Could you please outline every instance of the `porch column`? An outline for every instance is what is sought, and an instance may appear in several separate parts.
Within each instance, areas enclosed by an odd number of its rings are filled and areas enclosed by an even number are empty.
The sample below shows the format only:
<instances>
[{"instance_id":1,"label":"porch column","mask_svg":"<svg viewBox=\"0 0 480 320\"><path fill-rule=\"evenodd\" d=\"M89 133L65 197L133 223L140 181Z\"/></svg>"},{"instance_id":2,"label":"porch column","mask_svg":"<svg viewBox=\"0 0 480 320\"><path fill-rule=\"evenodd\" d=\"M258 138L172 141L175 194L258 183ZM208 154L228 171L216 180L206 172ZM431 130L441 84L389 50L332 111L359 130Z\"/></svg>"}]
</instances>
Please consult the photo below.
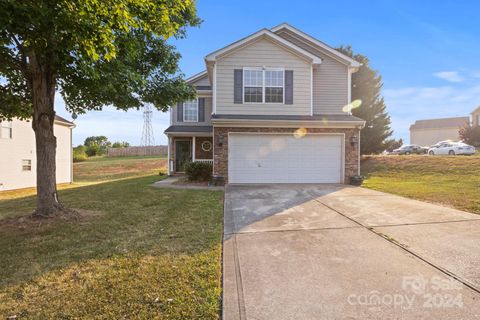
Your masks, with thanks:
<instances>
[{"instance_id":1,"label":"porch column","mask_svg":"<svg viewBox=\"0 0 480 320\"><path fill-rule=\"evenodd\" d=\"M192 160L194 163L196 159L195 158L196 138L197 137L193 136L192 152Z\"/></svg>"},{"instance_id":2,"label":"porch column","mask_svg":"<svg viewBox=\"0 0 480 320\"><path fill-rule=\"evenodd\" d=\"M172 141L170 136L166 136L168 137L167 152L167 175L170 176L171 174L171 145Z\"/></svg>"}]
</instances>

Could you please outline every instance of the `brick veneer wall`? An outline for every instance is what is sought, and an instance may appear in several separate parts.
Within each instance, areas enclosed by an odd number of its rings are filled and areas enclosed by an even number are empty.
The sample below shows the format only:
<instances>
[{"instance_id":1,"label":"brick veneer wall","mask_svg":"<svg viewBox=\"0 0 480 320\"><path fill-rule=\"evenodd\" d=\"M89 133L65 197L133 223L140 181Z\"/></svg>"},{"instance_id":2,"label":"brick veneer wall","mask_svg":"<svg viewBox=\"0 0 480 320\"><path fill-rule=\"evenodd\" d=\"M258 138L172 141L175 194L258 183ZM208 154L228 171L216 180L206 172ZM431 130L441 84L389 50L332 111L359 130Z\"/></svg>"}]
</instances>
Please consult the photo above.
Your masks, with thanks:
<instances>
[{"instance_id":1,"label":"brick veneer wall","mask_svg":"<svg viewBox=\"0 0 480 320\"><path fill-rule=\"evenodd\" d=\"M212 142L212 137L196 137L195 156L196 159L212 159L213 155L213 146L211 151L204 151L202 148L202 143L206 141L208 141Z\"/></svg>"},{"instance_id":2,"label":"brick veneer wall","mask_svg":"<svg viewBox=\"0 0 480 320\"><path fill-rule=\"evenodd\" d=\"M251 132L286 133L293 133L298 129L294 128L249 128L227 127L214 127L214 153L213 157L214 161L214 175L222 176L228 183L228 132ZM314 128L306 128L307 133L345 133L345 183L349 183L351 177L358 174L359 170L359 144L357 143L352 146L351 140L353 135L360 136L359 129Z\"/></svg>"}]
</instances>

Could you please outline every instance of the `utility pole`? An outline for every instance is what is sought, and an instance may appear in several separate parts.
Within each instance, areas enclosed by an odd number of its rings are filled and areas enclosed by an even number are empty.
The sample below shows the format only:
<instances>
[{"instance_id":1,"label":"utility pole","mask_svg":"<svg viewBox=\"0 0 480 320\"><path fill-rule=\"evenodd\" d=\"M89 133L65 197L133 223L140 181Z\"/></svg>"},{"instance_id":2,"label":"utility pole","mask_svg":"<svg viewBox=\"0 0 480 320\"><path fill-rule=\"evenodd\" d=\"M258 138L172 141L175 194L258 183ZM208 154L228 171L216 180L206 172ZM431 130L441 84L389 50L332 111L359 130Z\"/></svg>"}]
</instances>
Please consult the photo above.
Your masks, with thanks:
<instances>
[{"instance_id":1,"label":"utility pole","mask_svg":"<svg viewBox=\"0 0 480 320\"><path fill-rule=\"evenodd\" d=\"M143 118L144 120L142 133L141 144L144 148L144 154L147 155L147 150L154 151L148 147L152 147L155 145L155 141L154 136L152 124L152 114L153 114L151 106L147 103L144 107Z\"/></svg>"}]
</instances>

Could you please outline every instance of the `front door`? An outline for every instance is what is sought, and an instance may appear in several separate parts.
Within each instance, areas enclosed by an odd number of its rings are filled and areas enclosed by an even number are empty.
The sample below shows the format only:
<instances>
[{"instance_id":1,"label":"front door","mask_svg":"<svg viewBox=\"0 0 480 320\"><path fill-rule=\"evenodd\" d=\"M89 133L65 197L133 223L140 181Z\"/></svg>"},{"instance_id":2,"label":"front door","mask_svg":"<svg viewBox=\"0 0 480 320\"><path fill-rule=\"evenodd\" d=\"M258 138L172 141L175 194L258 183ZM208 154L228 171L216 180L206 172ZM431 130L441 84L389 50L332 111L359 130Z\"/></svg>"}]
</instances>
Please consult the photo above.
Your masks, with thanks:
<instances>
[{"instance_id":1,"label":"front door","mask_svg":"<svg viewBox=\"0 0 480 320\"><path fill-rule=\"evenodd\" d=\"M189 140L176 140L175 143L175 171L178 172L184 172L184 164L192 160L192 154L191 141Z\"/></svg>"}]
</instances>

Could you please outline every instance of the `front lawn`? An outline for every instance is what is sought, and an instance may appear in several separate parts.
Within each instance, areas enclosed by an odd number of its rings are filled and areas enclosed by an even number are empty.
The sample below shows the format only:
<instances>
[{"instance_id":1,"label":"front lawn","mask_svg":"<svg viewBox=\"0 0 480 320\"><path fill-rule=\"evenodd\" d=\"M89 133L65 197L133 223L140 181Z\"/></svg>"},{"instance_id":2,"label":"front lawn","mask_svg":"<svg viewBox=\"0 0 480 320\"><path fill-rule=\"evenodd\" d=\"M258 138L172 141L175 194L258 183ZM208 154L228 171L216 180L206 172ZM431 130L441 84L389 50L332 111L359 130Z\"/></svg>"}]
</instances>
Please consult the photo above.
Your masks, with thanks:
<instances>
[{"instance_id":1,"label":"front lawn","mask_svg":"<svg viewBox=\"0 0 480 320\"><path fill-rule=\"evenodd\" d=\"M0 222L0 318L12 317L33 319L156 319L215 319L219 317L221 284L221 246L223 203L223 193L219 191L158 189L149 185L157 180L166 160L152 159L117 159L87 162L75 164L75 177L82 181L60 191L60 199L69 207L78 209L84 217L77 222L57 222L23 226L19 223L12 225ZM25 215L34 209L34 196L23 190L19 196L13 192L3 194L0 200L0 218ZM121 166L131 168L122 173Z\"/></svg>"},{"instance_id":2,"label":"front lawn","mask_svg":"<svg viewBox=\"0 0 480 320\"><path fill-rule=\"evenodd\" d=\"M421 200L447 205L458 209L480 214L480 156L424 156L410 155L408 156L367 156L362 159L362 174L368 176L363 186L369 188Z\"/></svg>"}]
</instances>

